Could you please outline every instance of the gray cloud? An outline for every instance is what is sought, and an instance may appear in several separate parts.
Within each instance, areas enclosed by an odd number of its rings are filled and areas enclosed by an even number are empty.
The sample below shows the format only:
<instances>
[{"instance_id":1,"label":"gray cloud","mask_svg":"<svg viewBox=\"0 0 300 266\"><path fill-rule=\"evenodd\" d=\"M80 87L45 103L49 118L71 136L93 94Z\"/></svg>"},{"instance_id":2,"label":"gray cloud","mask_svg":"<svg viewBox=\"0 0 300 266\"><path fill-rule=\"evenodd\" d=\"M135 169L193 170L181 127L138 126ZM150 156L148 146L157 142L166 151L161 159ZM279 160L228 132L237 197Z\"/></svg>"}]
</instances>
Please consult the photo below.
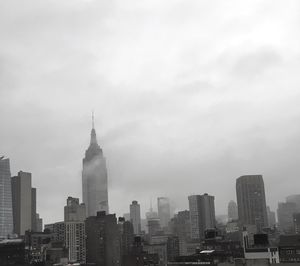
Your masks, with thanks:
<instances>
[{"instance_id":1,"label":"gray cloud","mask_svg":"<svg viewBox=\"0 0 300 266\"><path fill-rule=\"evenodd\" d=\"M33 183L38 189L38 210L48 223L62 219L63 206L68 195L81 197L81 177L82 159L89 142L91 109L95 109L97 134L108 163L110 209L119 214L126 212L132 199L141 201L143 212L149 207L149 199L164 195L172 197L177 209L186 208L188 194L208 192L216 196L217 213L225 213L228 200L235 199L235 178L242 174L261 173L265 179L268 202L273 209L286 195L296 193L299 171L298 167L300 99L299 89L300 79L298 72L300 62L299 1L284 2L271 0L257 1L180 1L99 1L46 1L30 0L23 3L15 0L0 1L0 152L10 157L13 175L20 169L33 172Z\"/></svg>"}]
</instances>

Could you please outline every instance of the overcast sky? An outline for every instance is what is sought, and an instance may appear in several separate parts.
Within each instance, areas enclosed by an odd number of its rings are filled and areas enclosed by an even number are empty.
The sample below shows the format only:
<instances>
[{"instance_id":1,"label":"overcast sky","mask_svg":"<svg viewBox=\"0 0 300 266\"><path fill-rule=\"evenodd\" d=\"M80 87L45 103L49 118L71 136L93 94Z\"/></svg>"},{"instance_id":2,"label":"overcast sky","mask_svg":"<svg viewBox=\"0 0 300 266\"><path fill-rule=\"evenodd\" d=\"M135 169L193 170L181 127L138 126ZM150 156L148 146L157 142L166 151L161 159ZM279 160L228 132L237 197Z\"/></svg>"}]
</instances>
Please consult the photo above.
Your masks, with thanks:
<instances>
[{"instance_id":1,"label":"overcast sky","mask_svg":"<svg viewBox=\"0 0 300 266\"><path fill-rule=\"evenodd\" d=\"M131 200L141 201L142 212L149 208L150 197L155 204L157 196L170 196L177 211L188 208L187 195L208 193L214 195L217 215L226 213L229 200L236 200L235 179L243 174L264 174L267 202L273 210L289 194L300 193L300 29L300 0L252 0L246 1L234 0L180 0L127 0L88 1L80 0L29 0L25 1L1 0L0 5L0 153L10 158L12 176L20 170L32 172L34 185L38 194L38 209L45 223L63 220L63 209L67 196L81 197L81 181L82 159L89 142L91 126L91 111L95 109L96 129L99 142L107 159L109 182L109 197L110 211L119 215L128 212Z\"/></svg>"}]
</instances>

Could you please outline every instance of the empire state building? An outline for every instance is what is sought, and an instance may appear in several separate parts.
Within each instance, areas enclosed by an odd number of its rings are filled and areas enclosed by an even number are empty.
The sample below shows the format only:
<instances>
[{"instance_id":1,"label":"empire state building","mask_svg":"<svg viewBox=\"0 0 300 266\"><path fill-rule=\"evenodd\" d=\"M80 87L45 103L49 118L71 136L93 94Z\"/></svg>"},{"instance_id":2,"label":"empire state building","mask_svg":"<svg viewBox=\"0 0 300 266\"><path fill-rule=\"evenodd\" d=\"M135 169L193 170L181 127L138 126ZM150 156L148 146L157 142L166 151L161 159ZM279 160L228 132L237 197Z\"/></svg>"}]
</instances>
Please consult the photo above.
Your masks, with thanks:
<instances>
[{"instance_id":1,"label":"empire state building","mask_svg":"<svg viewBox=\"0 0 300 266\"><path fill-rule=\"evenodd\" d=\"M103 152L97 142L96 132L94 126L94 118L93 121L93 126L91 132L91 137L90 144L88 148L85 153L85 157L83 160L82 183L83 198L83 202L86 206L86 211L87 217L96 215L98 211L104 211L108 214L109 211L108 202L107 173L105 156L103 156Z\"/></svg>"}]
</instances>

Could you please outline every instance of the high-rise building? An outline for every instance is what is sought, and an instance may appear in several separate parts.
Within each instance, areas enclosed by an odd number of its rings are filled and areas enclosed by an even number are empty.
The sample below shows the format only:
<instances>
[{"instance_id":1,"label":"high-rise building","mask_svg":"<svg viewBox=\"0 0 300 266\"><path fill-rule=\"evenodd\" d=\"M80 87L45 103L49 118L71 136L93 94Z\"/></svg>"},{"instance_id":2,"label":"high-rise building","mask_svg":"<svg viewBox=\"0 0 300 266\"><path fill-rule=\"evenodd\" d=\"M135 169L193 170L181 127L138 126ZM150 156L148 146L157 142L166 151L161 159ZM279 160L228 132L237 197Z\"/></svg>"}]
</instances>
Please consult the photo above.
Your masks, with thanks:
<instances>
[{"instance_id":1,"label":"high-rise building","mask_svg":"<svg viewBox=\"0 0 300 266\"><path fill-rule=\"evenodd\" d=\"M293 216L294 213L297 213L297 207L296 203L292 202L279 202L278 205L277 214L279 226L280 230L284 233L293 233L294 229L294 225Z\"/></svg>"},{"instance_id":2,"label":"high-rise building","mask_svg":"<svg viewBox=\"0 0 300 266\"><path fill-rule=\"evenodd\" d=\"M90 145L85 153L85 157L83 160L82 183L83 193L83 203L85 204L86 208L87 217L96 215L97 211L104 211L108 214L109 210L108 203L108 197L107 176L106 161L102 150L97 142L96 132L94 126L94 121L91 133Z\"/></svg>"},{"instance_id":3,"label":"high-rise building","mask_svg":"<svg viewBox=\"0 0 300 266\"><path fill-rule=\"evenodd\" d=\"M67 200L67 204L64 208L64 220L65 222L74 221L79 221L83 222L85 220L86 216L86 209L85 204L81 203L82 204L79 204L79 200L78 198L68 197Z\"/></svg>"},{"instance_id":4,"label":"high-rise building","mask_svg":"<svg viewBox=\"0 0 300 266\"><path fill-rule=\"evenodd\" d=\"M231 200L228 204L228 221L233 221L238 219L238 212L237 205L235 201Z\"/></svg>"},{"instance_id":5,"label":"high-rise building","mask_svg":"<svg viewBox=\"0 0 300 266\"><path fill-rule=\"evenodd\" d=\"M268 226L266 203L264 184L262 175L247 175L239 177L236 181L236 190L237 198L238 212L239 222L243 225L255 225L259 231L264 227Z\"/></svg>"},{"instance_id":6,"label":"high-rise building","mask_svg":"<svg viewBox=\"0 0 300 266\"><path fill-rule=\"evenodd\" d=\"M296 204L297 212L300 212L300 194L294 194L296 195L291 195L287 197L286 198L286 202L296 203L294 204Z\"/></svg>"},{"instance_id":7,"label":"high-rise building","mask_svg":"<svg viewBox=\"0 0 300 266\"><path fill-rule=\"evenodd\" d=\"M0 239L7 238L8 236L13 234L13 216L12 201L11 180L10 163L9 159L2 156L0 159L0 213Z\"/></svg>"},{"instance_id":8,"label":"high-rise building","mask_svg":"<svg viewBox=\"0 0 300 266\"><path fill-rule=\"evenodd\" d=\"M191 230L191 239L195 239L199 240L204 239L204 234L207 229L215 228L216 223L215 220L215 215L214 196L209 195L206 193L203 195L192 195L188 197L189 203L190 220Z\"/></svg>"},{"instance_id":9,"label":"high-rise building","mask_svg":"<svg viewBox=\"0 0 300 266\"><path fill-rule=\"evenodd\" d=\"M119 233L116 216L113 214L106 215L104 211L102 212L98 212L96 216L92 216L87 218L85 222L86 234L87 264L92 264L96 266L120 266L120 250Z\"/></svg>"},{"instance_id":10,"label":"high-rise building","mask_svg":"<svg viewBox=\"0 0 300 266\"><path fill-rule=\"evenodd\" d=\"M36 221L32 222L33 214L34 212L34 220L36 215L36 190L32 188L31 183L32 185L32 180L31 173L20 171L17 176L12 177L11 181L12 191L13 212L14 226L14 233L21 235L25 235L25 231L35 229L33 226Z\"/></svg>"},{"instance_id":11,"label":"high-rise building","mask_svg":"<svg viewBox=\"0 0 300 266\"><path fill-rule=\"evenodd\" d=\"M40 217L38 213L36 215L36 232L43 232L43 219L41 218Z\"/></svg>"},{"instance_id":12,"label":"high-rise building","mask_svg":"<svg viewBox=\"0 0 300 266\"><path fill-rule=\"evenodd\" d=\"M69 261L74 262L78 262L85 263L86 261L86 248L85 229L85 225L84 221L68 221L66 222L65 223L65 245L67 249L68 247L68 257Z\"/></svg>"},{"instance_id":13,"label":"high-rise building","mask_svg":"<svg viewBox=\"0 0 300 266\"><path fill-rule=\"evenodd\" d=\"M31 212L31 218L32 224L31 229L32 231L36 231L39 232L37 231L36 216L37 215L36 208L36 203L37 197L36 188L31 188L31 207L32 205Z\"/></svg>"},{"instance_id":14,"label":"high-rise building","mask_svg":"<svg viewBox=\"0 0 300 266\"><path fill-rule=\"evenodd\" d=\"M274 211L271 211L270 207L268 205L267 207L267 211L268 221L268 225L271 229L272 228L275 226L276 226L276 216Z\"/></svg>"},{"instance_id":15,"label":"high-rise building","mask_svg":"<svg viewBox=\"0 0 300 266\"><path fill-rule=\"evenodd\" d=\"M67 204L64 208L65 235L65 245L68 249L68 257L69 261L85 263L86 261L86 253L85 230L85 226L86 210L84 204L79 204L79 198L67 197Z\"/></svg>"},{"instance_id":16,"label":"high-rise building","mask_svg":"<svg viewBox=\"0 0 300 266\"><path fill-rule=\"evenodd\" d=\"M133 225L134 230L134 234L138 235L139 234L141 233L141 221L140 206L137 201L132 201L132 204L130 206L130 221Z\"/></svg>"},{"instance_id":17,"label":"high-rise building","mask_svg":"<svg viewBox=\"0 0 300 266\"><path fill-rule=\"evenodd\" d=\"M187 255L187 242L189 242L191 235L190 212L186 210L185 211L181 211L171 219L171 231L172 235L174 235L178 237L179 243L179 247L180 255L182 256Z\"/></svg>"},{"instance_id":18,"label":"high-rise building","mask_svg":"<svg viewBox=\"0 0 300 266\"><path fill-rule=\"evenodd\" d=\"M159 197L157 200L158 211L158 215L160 222L161 227L163 228L167 227L169 222L171 218L170 209L170 203L169 198L163 197Z\"/></svg>"}]
</instances>

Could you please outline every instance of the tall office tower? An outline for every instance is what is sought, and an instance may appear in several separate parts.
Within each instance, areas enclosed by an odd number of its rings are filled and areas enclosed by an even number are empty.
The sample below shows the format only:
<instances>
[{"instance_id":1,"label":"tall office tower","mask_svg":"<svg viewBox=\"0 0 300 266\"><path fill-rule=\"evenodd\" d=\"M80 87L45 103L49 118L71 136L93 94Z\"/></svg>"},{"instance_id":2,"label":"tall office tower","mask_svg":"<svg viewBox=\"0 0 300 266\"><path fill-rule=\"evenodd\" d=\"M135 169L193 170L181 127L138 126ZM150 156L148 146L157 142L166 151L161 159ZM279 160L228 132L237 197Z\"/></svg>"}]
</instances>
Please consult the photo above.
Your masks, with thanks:
<instances>
[{"instance_id":1,"label":"tall office tower","mask_svg":"<svg viewBox=\"0 0 300 266\"><path fill-rule=\"evenodd\" d=\"M85 204L81 203L82 204L79 204L79 200L78 198L68 197L67 200L67 204L64 208L64 220L65 222L72 221L79 221L83 222L85 220L86 216L86 209Z\"/></svg>"},{"instance_id":2,"label":"tall office tower","mask_svg":"<svg viewBox=\"0 0 300 266\"><path fill-rule=\"evenodd\" d=\"M36 188L32 188L31 191L31 204L32 208L31 213L31 219L32 223L31 230L33 231L37 231L38 233L37 229L36 218L37 213L36 212L36 199L37 195L36 192Z\"/></svg>"},{"instance_id":3,"label":"tall office tower","mask_svg":"<svg viewBox=\"0 0 300 266\"><path fill-rule=\"evenodd\" d=\"M237 205L235 201L231 200L228 204L228 221L230 222L238 219L238 212Z\"/></svg>"},{"instance_id":4,"label":"tall office tower","mask_svg":"<svg viewBox=\"0 0 300 266\"><path fill-rule=\"evenodd\" d=\"M162 228L163 228L167 227L171 217L170 210L170 203L168 198L164 197L160 197L157 199L158 211L158 215L160 222Z\"/></svg>"},{"instance_id":5,"label":"tall office tower","mask_svg":"<svg viewBox=\"0 0 300 266\"><path fill-rule=\"evenodd\" d=\"M186 211L181 211L171 219L171 233L179 238L179 247L180 255L187 255L187 242L189 242L191 234L190 213L189 211L185 210Z\"/></svg>"},{"instance_id":6,"label":"tall office tower","mask_svg":"<svg viewBox=\"0 0 300 266\"><path fill-rule=\"evenodd\" d=\"M300 212L300 194L295 194L297 195L291 195L287 197L286 198L286 202L296 203L294 204L296 204L297 212Z\"/></svg>"},{"instance_id":7,"label":"tall office tower","mask_svg":"<svg viewBox=\"0 0 300 266\"><path fill-rule=\"evenodd\" d=\"M0 159L0 213L0 239L6 238L13 233L13 216L12 201L11 182L10 163L8 158L4 159L3 155Z\"/></svg>"},{"instance_id":8,"label":"tall office tower","mask_svg":"<svg viewBox=\"0 0 300 266\"><path fill-rule=\"evenodd\" d=\"M125 218L123 217L119 217L118 224L120 239L120 257L122 261L123 256L126 256L130 254L131 252L134 240L134 237L133 226L130 221L125 221Z\"/></svg>"},{"instance_id":9,"label":"tall office tower","mask_svg":"<svg viewBox=\"0 0 300 266\"><path fill-rule=\"evenodd\" d=\"M268 226L266 203L265 194L264 183L262 175L245 175L237 178L236 183L236 193L237 197L238 213L239 221L241 225L256 225L258 232L264 227Z\"/></svg>"},{"instance_id":10,"label":"tall office tower","mask_svg":"<svg viewBox=\"0 0 300 266\"><path fill-rule=\"evenodd\" d=\"M31 173L20 171L17 176L11 177L12 195L13 209L14 229L14 233L21 235L25 235L25 230L32 230L32 225L35 223L32 223L33 212L35 212L36 208L33 204L35 203L35 190L32 189L31 182L32 180ZM33 191L34 195L31 195Z\"/></svg>"},{"instance_id":11,"label":"tall office tower","mask_svg":"<svg viewBox=\"0 0 300 266\"><path fill-rule=\"evenodd\" d=\"M274 211L271 211L270 207L268 206L267 205L267 210L268 222L268 226L272 228L272 227L276 226L276 216Z\"/></svg>"},{"instance_id":12,"label":"tall office tower","mask_svg":"<svg viewBox=\"0 0 300 266\"><path fill-rule=\"evenodd\" d=\"M192 195L188 197L189 203L190 220L191 226L191 239L195 239L199 240L204 239L204 234L207 229L215 228L216 223L215 222L215 215L214 196L209 195L206 193L203 195Z\"/></svg>"},{"instance_id":13,"label":"tall office tower","mask_svg":"<svg viewBox=\"0 0 300 266\"><path fill-rule=\"evenodd\" d=\"M97 142L96 132L94 126L94 118L91 132L91 136L90 145L85 153L85 157L83 160L82 183L83 195L83 203L85 204L86 208L87 217L96 215L97 211L104 211L108 214L109 210L108 203L108 197L107 176L106 161L102 150Z\"/></svg>"},{"instance_id":14,"label":"tall office tower","mask_svg":"<svg viewBox=\"0 0 300 266\"><path fill-rule=\"evenodd\" d=\"M65 245L67 249L68 247L68 257L69 261L85 263L86 261L86 254L85 223L82 221L67 221L69 222L65 222Z\"/></svg>"},{"instance_id":15,"label":"tall office tower","mask_svg":"<svg viewBox=\"0 0 300 266\"><path fill-rule=\"evenodd\" d=\"M140 206L137 201L132 201L132 204L130 206L130 221L133 225L134 230L134 234L138 235L139 234L141 233L141 221Z\"/></svg>"},{"instance_id":16,"label":"tall office tower","mask_svg":"<svg viewBox=\"0 0 300 266\"><path fill-rule=\"evenodd\" d=\"M36 232L43 232L43 219L41 218L40 217L38 213L36 215Z\"/></svg>"},{"instance_id":17,"label":"tall office tower","mask_svg":"<svg viewBox=\"0 0 300 266\"><path fill-rule=\"evenodd\" d=\"M300 234L300 213L294 213L293 215L294 229L294 233L296 234Z\"/></svg>"},{"instance_id":18,"label":"tall office tower","mask_svg":"<svg viewBox=\"0 0 300 266\"><path fill-rule=\"evenodd\" d=\"M296 203L290 202L279 202L278 205L277 213L279 226L280 230L284 233L292 233L293 231L294 224L293 223L293 214L296 213L297 213L297 207Z\"/></svg>"},{"instance_id":19,"label":"tall office tower","mask_svg":"<svg viewBox=\"0 0 300 266\"><path fill-rule=\"evenodd\" d=\"M86 236L86 245L87 251L86 256L88 265L90 263L96 266L115 266L120 265L120 252L119 233L117 224L117 220L115 214L106 215L104 211L100 212L97 212L97 216L93 216L89 217L85 220Z\"/></svg>"}]
</instances>

